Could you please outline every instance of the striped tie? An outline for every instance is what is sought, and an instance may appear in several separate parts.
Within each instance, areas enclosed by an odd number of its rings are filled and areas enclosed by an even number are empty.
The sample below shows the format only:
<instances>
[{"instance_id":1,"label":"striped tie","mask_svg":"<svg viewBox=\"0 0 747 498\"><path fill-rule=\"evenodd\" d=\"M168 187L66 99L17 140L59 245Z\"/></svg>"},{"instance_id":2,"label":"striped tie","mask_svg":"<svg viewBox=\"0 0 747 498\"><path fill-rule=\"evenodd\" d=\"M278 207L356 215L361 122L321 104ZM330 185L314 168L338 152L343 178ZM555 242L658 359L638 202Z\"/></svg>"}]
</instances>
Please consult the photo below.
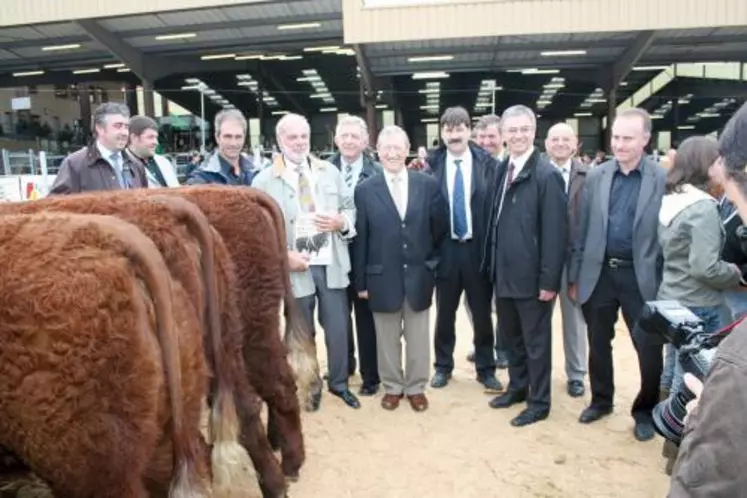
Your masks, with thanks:
<instances>
[{"instance_id":1,"label":"striped tie","mask_svg":"<svg viewBox=\"0 0 747 498\"><path fill-rule=\"evenodd\" d=\"M353 187L353 169L351 164L346 164L345 169L345 171L344 180L349 190Z\"/></svg>"},{"instance_id":2,"label":"striped tie","mask_svg":"<svg viewBox=\"0 0 747 498\"><path fill-rule=\"evenodd\" d=\"M303 168L299 166L297 170L299 175L299 188L298 192L301 209L305 212L310 213L315 212L315 207L310 182Z\"/></svg>"}]
</instances>

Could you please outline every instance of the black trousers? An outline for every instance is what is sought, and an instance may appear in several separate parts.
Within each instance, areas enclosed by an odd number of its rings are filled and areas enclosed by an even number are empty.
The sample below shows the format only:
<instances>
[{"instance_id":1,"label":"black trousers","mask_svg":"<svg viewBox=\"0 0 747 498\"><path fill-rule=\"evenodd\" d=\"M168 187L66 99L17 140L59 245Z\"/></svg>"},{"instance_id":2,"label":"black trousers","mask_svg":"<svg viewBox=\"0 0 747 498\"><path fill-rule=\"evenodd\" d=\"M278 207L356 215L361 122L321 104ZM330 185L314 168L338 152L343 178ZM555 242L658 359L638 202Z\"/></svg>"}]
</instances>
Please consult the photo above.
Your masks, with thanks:
<instances>
[{"instance_id":1,"label":"black trousers","mask_svg":"<svg viewBox=\"0 0 747 498\"><path fill-rule=\"evenodd\" d=\"M348 297L350 313L348 320L349 364L353 373L355 369L355 344L354 335L358 336L357 340L359 364L359 369L364 386L374 386L380 384L377 361L377 347L375 329L372 313L367 300L359 298L352 284L348 288ZM355 317L355 326L353 322L353 313Z\"/></svg>"},{"instance_id":2,"label":"black trousers","mask_svg":"<svg viewBox=\"0 0 747 498\"><path fill-rule=\"evenodd\" d=\"M652 413L653 409L659 401L660 391L660 381L663 369L663 347L665 342L661 336L648 333L636 324L633 330L633 336L637 351L641 383L639 391L634 401L631 413L636 422L652 422Z\"/></svg>"},{"instance_id":3,"label":"black trousers","mask_svg":"<svg viewBox=\"0 0 747 498\"><path fill-rule=\"evenodd\" d=\"M508 392L527 393L527 406L541 410L549 410L551 402L552 338L552 316L555 300L544 302L534 298L525 299L497 298L497 312L501 321L501 332L508 358L508 367L509 379Z\"/></svg>"},{"instance_id":4,"label":"black trousers","mask_svg":"<svg viewBox=\"0 0 747 498\"><path fill-rule=\"evenodd\" d=\"M620 308L635 346L636 342L632 332L644 303L638 287L634 269L631 262L627 266L610 267L609 263L604 263L598 282L588 301L582 304L582 309L587 325L589 344L589 375L592 393L591 406L603 409L612 408L614 399L614 371L612 351L612 341L615 335L615 326Z\"/></svg>"},{"instance_id":5,"label":"black trousers","mask_svg":"<svg viewBox=\"0 0 747 498\"><path fill-rule=\"evenodd\" d=\"M474 334L475 358L475 366L479 378L495 375L496 366L494 352L494 339L491 302L492 288L489 278L480 271L479 254L479 248L474 241L460 242L450 239L444 242L442 253L442 264L446 264L450 270L446 276L440 276L436 283L437 314L435 336L435 371L443 373L451 373L454 368L454 360L453 356L456 339L455 326L456 314L463 291L465 292L472 312Z\"/></svg>"}]
</instances>

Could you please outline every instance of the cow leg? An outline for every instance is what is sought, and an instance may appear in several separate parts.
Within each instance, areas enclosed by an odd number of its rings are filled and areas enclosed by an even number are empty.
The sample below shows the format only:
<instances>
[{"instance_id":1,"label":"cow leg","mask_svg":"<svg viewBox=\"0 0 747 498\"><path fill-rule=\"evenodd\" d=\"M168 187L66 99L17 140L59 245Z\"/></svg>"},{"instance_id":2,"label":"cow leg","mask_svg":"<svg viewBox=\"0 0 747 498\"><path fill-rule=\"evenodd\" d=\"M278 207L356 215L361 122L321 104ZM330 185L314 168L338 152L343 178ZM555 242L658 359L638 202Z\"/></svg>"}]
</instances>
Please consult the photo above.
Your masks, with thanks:
<instances>
[{"instance_id":1,"label":"cow leg","mask_svg":"<svg viewBox=\"0 0 747 498\"><path fill-rule=\"evenodd\" d=\"M258 481L264 498L282 498L286 496L286 484L282 469L271 448L261 420L259 410L260 402L258 396L251 389L246 380L242 378L235 397L241 426L241 443L248 452L258 476Z\"/></svg>"},{"instance_id":2,"label":"cow leg","mask_svg":"<svg viewBox=\"0 0 747 498\"><path fill-rule=\"evenodd\" d=\"M267 435L269 443L274 451L279 451L281 444L281 436L277 421L278 415L274 409L268 406L268 414Z\"/></svg>"}]
</instances>

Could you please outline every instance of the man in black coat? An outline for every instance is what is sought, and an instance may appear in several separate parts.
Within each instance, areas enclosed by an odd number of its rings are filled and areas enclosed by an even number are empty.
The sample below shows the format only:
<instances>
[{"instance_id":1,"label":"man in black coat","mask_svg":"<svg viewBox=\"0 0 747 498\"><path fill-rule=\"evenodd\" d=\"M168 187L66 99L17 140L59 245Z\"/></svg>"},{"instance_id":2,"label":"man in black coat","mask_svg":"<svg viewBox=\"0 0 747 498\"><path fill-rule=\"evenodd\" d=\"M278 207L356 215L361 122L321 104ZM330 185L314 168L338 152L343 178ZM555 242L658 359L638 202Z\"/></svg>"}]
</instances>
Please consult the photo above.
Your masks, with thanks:
<instances>
[{"instance_id":1,"label":"man in black coat","mask_svg":"<svg viewBox=\"0 0 747 498\"><path fill-rule=\"evenodd\" d=\"M437 314L435 336L435 373L431 381L431 387L441 388L447 385L454 369L455 327L456 314L462 293L465 292L472 312L477 380L491 393L503 392L503 387L495 375L494 338L491 301L492 291L489 278L479 270L487 229L486 203L489 186L496 171L496 162L488 152L469 142L471 121L469 115L463 107L447 108L441 119L441 134L445 145L429 154L428 163L449 206L448 220L450 230L441 250L441 258L437 275Z\"/></svg>"},{"instance_id":2,"label":"man in black coat","mask_svg":"<svg viewBox=\"0 0 747 498\"><path fill-rule=\"evenodd\" d=\"M506 341L509 359L509 385L506 393L493 399L489 405L494 408L505 408L527 400L527 408L510 422L515 426L524 426L546 419L550 412L552 314L556 295L560 287L568 235L567 197L562 176L533 145L536 132L536 118L531 110L524 106L513 106L504 112L501 122L503 135L506 139L509 156L498 168L494 188L488 238L485 248L485 266L494 283L497 300L497 312L501 319L502 338Z\"/></svg>"},{"instance_id":3,"label":"man in black coat","mask_svg":"<svg viewBox=\"0 0 747 498\"><path fill-rule=\"evenodd\" d=\"M377 348L373 317L367 301L358 297L355 287L355 272L351 270L348 292L350 315L348 321L349 360L348 358L349 372L352 376L356 369L355 346L352 315L355 311L355 325L362 382L359 394L370 397L378 392L380 381L377 364ZM382 172L382 166L365 153L365 149L368 144L369 138L366 122L358 116L347 116L339 120L335 134L335 142L340 151L329 160L341 171L346 195L354 196L354 189L364 181ZM349 244L351 266L355 268L355 244Z\"/></svg>"},{"instance_id":4,"label":"man in black coat","mask_svg":"<svg viewBox=\"0 0 747 498\"><path fill-rule=\"evenodd\" d=\"M429 315L433 292L440 245L448 229L448 208L441 194L437 181L424 173L408 170L405 165L409 144L406 133L398 126L387 126L379 133L377 149L384 168L384 175L377 175L359 185L354 193L357 212L355 247L355 284L359 297L367 299L375 321L379 373L385 390L382 407L388 410L396 410L402 397L406 395L413 410L420 412L429 408L424 389L428 380L430 355L429 334ZM405 367L403 373L401 336L405 338Z\"/></svg>"}]
</instances>

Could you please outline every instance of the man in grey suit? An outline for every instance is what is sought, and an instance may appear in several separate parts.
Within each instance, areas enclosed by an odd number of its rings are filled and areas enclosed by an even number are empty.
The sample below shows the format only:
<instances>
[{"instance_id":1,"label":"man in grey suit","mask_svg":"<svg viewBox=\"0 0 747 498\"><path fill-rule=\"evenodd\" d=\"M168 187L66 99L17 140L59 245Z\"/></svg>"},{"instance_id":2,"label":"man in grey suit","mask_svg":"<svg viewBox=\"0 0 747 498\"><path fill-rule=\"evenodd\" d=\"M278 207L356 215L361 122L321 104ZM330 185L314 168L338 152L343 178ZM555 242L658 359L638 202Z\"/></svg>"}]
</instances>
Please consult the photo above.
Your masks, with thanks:
<instances>
[{"instance_id":1,"label":"man in grey suit","mask_svg":"<svg viewBox=\"0 0 747 498\"><path fill-rule=\"evenodd\" d=\"M652 124L650 116L645 110L633 108L619 113L613 125L611 144L614 158L595 168L588 174L581 205L579 232L574 244L572 262L569 272L569 295L580 302L588 325L590 354L589 368L592 397L591 404L582 412L579 421L587 425L613 412L614 374L611 342L614 336L614 327L620 307L628 329L632 331L645 301L655 299L661 278L661 256L657 236L659 211L665 187L666 171L644 155L644 149L651 136ZM637 439L643 441L654 437L653 427L648 417L636 417L635 433Z\"/></svg>"},{"instance_id":2,"label":"man in grey suit","mask_svg":"<svg viewBox=\"0 0 747 498\"><path fill-rule=\"evenodd\" d=\"M581 195L588 171L587 167L577 160L573 159L578 143L574 130L567 123L557 123L549 129L545 143L546 150L551 163L557 168L564 180L565 190L568 197L569 233L567 252L566 259L569 263L572 246L576 235L576 222ZM580 305L568 296L567 265L563 272L559 297L562 319L562 331L568 394L573 397L584 396L584 379L587 369L587 336L586 325Z\"/></svg>"}]
</instances>

